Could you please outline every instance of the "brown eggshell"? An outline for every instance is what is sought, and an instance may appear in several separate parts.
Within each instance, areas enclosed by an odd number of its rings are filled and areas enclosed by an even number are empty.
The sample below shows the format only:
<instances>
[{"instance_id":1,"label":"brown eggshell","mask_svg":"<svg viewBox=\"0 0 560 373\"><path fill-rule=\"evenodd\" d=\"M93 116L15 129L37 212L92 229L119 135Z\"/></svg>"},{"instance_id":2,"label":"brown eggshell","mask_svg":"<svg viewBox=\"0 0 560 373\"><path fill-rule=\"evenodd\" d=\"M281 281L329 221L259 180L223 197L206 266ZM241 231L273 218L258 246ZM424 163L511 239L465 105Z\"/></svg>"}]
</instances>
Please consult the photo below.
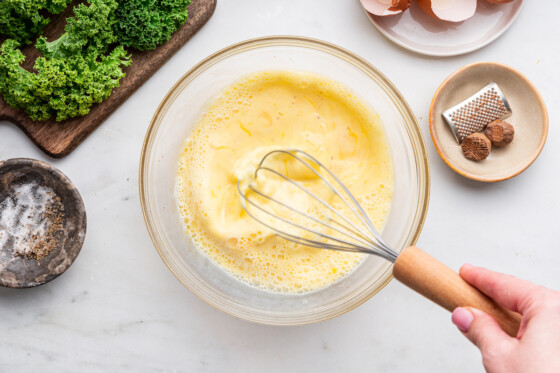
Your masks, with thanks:
<instances>
[{"instance_id":1,"label":"brown eggshell","mask_svg":"<svg viewBox=\"0 0 560 373\"><path fill-rule=\"evenodd\" d=\"M439 19L434 13L432 10L432 7L431 0L417 0L418 3L422 10L431 16L437 19Z\"/></svg>"},{"instance_id":2,"label":"brown eggshell","mask_svg":"<svg viewBox=\"0 0 560 373\"><path fill-rule=\"evenodd\" d=\"M418 0L418 3L425 12L436 19L451 22L461 22L473 16L476 10L477 0L451 0L455 3L448 7L441 7L438 9L436 5L438 1L434 0Z\"/></svg>"},{"instance_id":3,"label":"brown eggshell","mask_svg":"<svg viewBox=\"0 0 560 373\"><path fill-rule=\"evenodd\" d=\"M407 10L410 6L412 2L412 0L393 0L392 3L392 7L388 9L391 11L397 11L399 10L403 12ZM513 1L511 0L506 0L509 1Z\"/></svg>"},{"instance_id":4,"label":"brown eggshell","mask_svg":"<svg viewBox=\"0 0 560 373\"><path fill-rule=\"evenodd\" d=\"M370 13L377 16L387 16L399 14L406 10L411 4L412 0L392 0L391 4L384 4L377 0L360 0L364 8Z\"/></svg>"}]
</instances>

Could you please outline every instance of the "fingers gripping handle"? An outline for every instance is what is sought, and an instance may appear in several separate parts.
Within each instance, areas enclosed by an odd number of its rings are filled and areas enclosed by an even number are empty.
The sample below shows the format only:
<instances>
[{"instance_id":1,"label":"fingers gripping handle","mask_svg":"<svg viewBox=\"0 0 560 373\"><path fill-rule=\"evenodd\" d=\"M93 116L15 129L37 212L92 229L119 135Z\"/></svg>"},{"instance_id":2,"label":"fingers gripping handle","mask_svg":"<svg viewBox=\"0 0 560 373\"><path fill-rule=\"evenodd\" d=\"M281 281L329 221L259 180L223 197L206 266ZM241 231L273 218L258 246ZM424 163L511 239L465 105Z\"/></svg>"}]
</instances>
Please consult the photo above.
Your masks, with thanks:
<instances>
[{"instance_id":1,"label":"fingers gripping handle","mask_svg":"<svg viewBox=\"0 0 560 373\"><path fill-rule=\"evenodd\" d=\"M516 337L521 321L521 315L503 308L464 280L456 272L418 248L411 246L403 251L394 263L393 276L402 283L446 309L452 311L457 307L473 307L481 310L492 316L509 335Z\"/></svg>"}]
</instances>

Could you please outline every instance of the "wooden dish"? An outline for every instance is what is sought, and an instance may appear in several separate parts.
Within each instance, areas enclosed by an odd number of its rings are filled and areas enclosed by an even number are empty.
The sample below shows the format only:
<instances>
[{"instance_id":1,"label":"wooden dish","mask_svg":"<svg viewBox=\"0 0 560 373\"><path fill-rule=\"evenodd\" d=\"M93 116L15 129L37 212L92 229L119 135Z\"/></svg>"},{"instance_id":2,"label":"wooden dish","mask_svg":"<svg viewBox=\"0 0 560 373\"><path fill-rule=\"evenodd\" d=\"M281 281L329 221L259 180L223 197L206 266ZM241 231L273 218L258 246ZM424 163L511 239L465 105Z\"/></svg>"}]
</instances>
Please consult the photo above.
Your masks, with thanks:
<instances>
[{"instance_id":1,"label":"wooden dish","mask_svg":"<svg viewBox=\"0 0 560 373\"><path fill-rule=\"evenodd\" d=\"M0 247L0 286L15 288L25 288L38 286L46 283L57 277L69 268L79 254L85 238L87 222L85 208L79 193L70 180L59 170L43 162L31 159L17 158L0 162L0 203L10 196L14 187L22 184L31 182L51 188L61 200L64 210L62 229L56 232L55 236L58 242L56 248L48 255L38 262L33 259L22 258L14 255L8 242L5 247Z\"/></svg>"},{"instance_id":2,"label":"wooden dish","mask_svg":"<svg viewBox=\"0 0 560 373\"><path fill-rule=\"evenodd\" d=\"M449 167L459 174L471 179L486 182L494 182L509 179L521 173L533 163L540 153L545 143L548 131L548 116L544 101L534 85L518 71L508 66L493 62L482 62L465 66L452 74L443 82L437 90L432 100L429 116L429 124L431 136L436 149L441 157ZM512 115L504 120L515 126L515 135L512 143L504 147L493 147L491 152L487 159L479 162L472 161L464 157L460 146L455 139L451 130L441 114L446 110L460 103L491 82L496 82L503 92L512 109Z\"/></svg>"}]
</instances>

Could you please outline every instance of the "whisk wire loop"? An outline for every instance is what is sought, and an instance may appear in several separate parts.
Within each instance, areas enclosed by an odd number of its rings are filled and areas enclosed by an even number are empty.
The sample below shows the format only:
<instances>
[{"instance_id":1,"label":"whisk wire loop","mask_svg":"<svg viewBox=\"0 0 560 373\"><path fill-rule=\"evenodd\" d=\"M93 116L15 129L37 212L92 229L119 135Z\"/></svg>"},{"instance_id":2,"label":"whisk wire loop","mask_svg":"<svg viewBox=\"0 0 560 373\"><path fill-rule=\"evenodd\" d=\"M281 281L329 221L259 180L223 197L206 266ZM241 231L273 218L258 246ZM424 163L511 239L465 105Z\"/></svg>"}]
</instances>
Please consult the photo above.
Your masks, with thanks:
<instances>
[{"instance_id":1,"label":"whisk wire loop","mask_svg":"<svg viewBox=\"0 0 560 373\"><path fill-rule=\"evenodd\" d=\"M287 204L280 201L261 192L250 185L248 186L250 190L266 199L275 203L299 215L309 219L317 223L333 230L347 237L356 240L366 247L376 244L366 238L362 240L362 236L353 231L358 237L353 236L342 230L309 214L306 213L292 207ZM307 230L322 237L335 240L341 243L349 243L345 240L341 240L334 237L296 223L288 219L283 218L257 205L252 201L248 199L247 200L250 204L269 215L290 225L303 230ZM334 220L330 219L332 222L336 223L343 228L351 231L349 228L339 223ZM242 197L246 199L246 196Z\"/></svg>"},{"instance_id":2,"label":"whisk wire loop","mask_svg":"<svg viewBox=\"0 0 560 373\"><path fill-rule=\"evenodd\" d=\"M296 149L278 149L269 152L263 157L254 173L254 179L258 178L259 172L270 172L298 188L326 208L341 220L331 217L326 217L327 222L268 195L255 188L253 183L248 183L244 191L240 180L238 180L237 187L241 200L242 207L252 218L273 231L280 237L295 243L311 247L350 252L373 254L394 262L398 254L385 243L367 215L356 199L344 184L333 173L314 157L303 151ZM291 157L302 164L322 181L335 195L339 197L357 219L362 223L363 227L353 222L331 205L300 183L274 169L264 166L265 161L273 154L283 154ZM294 213L342 235L350 239L341 238L297 223L265 208L249 198L249 191ZM269 216L279 221L323 239L322 241L301 236L288 232L258 217L249 210L248 204ZM309 162L326 172L336 183L343 193L313 166Z\"/></svg>"},{"instance_id":3,"label":"whisk wire loop","mask_svg":"<svg viewBox=\"0 0 560 373\"><path fill-rule=\"evenodd\" d=\"M260 167L256 170L268 171L280 177L298 188L321 203L325 207L347 223L351 228L331 218L330 220L347 230L373 244L375 243L370 239L366 233L354 224L347 218L331 206L321 198L299 183L298 183L275 170L265 167ZM315 218L309 214L305 213L275 199L249 186L249 189L265 198L274 202L298 214L330 228L337 230L338 232L348 236L349 235L320 220Z\"/></svg>"},{"instance_id":4,"label":"whisk wire loop","mask_svg":"<svg viewBox=\"0 0 560 373\"><path fill-rule=\"evenodd\" d=\"M288 150L273 150L264 156L255 172L255 179L258 171L262 166L268 157L276 153L281 153L289 156L295 159L304 165L327 185L331 191L337 195L363 223L367 227L375 234L379 235L366 213L363 210L357 201L342 182L333 173L314 157L303 151L296 149L292 149ZM293 153L298 153L303 155L311 160L330 175L338 184L352 201L354 206L351 205L344 196L340 194L338 190L322 175L304 160ZM357 212L354 207L355 205L358 210Z\"/></svg>"},{"instance_id":5,"label":"whisk wire loop","mask_svg":"<svg viewBox=\"0 0 560 373\"><path fill-rule=\"evenodd\" d=\"M251 200L241 191L240 183L238 180L238 190L242 198L242 206L249 216L263 225L272 230L278 235L283 238L293 242L302 244L313 247L322 248L329 248L337 250L371 253L371 243L364 242L364 246L357 245L353 243L315 230L308 227L305 227L273 213L260 206ZM276 219L302 230L310 232L324 238L332 240L343 245L335 245L323 242L300 237L282 230L266 222L259 218L254 214L250 212L246 205L246 202L259 210ZM274 201L283 205L291 210L301 214L305 214L279 202L280 201ZM249 188L253 191L266 198L273 199L250 187ZM328 224L323 222L322 224L328 226ZM314 218L308 215L305 217Z\"/></svg>"},{"instance_id":6,"label":"whisk wire loop","mask_svg":"<svg viewBox=\"0 0 560 373\"><path fill-rule=\"evenodd\" d=\"M381 236L361 206L357 201L353 195L337 176L333 173L317 159L306 152L298 149L277 149L266 154L255 171L255 178L257 177L258 171L262 166L268 157L276 153L288 155L301 163L324 182L332 192L336 194L370 231L370 235L365 234L362 230L359 230L362 234L375 239L374 243L379 244L388 255L394 255L396 260L396 253L380 239ZM332 184L331 182L318 172L318 171L302 158L297 156L295 153L300 154L306 157L330 175L344 192L345 195L341 194ZM319 201L325 206L333 211L332 206L320 199L312 193L308 193ZM346 218L337 211L336 214L344 219L348 223L357 228L354 224L350 223ZM297 184L291 179L284 177L284 179L295 185ZM352 203L348 202L347 196ZM278 173L275 174L282 176Z\"/></svg>"},{"instance_id":7,"label":"whisk wire loop","mask_svg":"<svg viewBox=\"0 0 560 373\"><path fill-rule=\"evenodd\" d=\"M292 237L286 236L281 233L276 234L282 238L295 243L311 247L324 249L328 249L338 251L347 252L351 252L367 254L374 254L370 249L358 247L359 246L353 246L335 245L316 242L316 243L312 242L309 240L303 239L296 237Z\"/></svg>"}]
</instances>

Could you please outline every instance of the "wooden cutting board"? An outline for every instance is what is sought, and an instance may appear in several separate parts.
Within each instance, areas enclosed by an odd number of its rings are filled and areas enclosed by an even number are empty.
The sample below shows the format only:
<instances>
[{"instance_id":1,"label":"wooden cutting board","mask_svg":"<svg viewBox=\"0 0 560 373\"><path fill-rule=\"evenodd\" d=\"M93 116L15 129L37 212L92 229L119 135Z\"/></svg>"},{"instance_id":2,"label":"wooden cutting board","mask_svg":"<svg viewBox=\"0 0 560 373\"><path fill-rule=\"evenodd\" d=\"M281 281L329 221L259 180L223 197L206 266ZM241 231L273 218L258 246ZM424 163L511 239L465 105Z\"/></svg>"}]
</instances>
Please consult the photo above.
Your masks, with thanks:
<instances>
[{"instance_id":1,"label":"wooden cutting board","mask_svg":"<svg viewBox=\"0 0 560 373\"><path fill-rule=\"evenodd\" d=\"M169 41L155 49L150 51L132 53L132 64L124 70L127 75L120 81L120 87L116 88L107 100L92 107L90 113L83 117L75 118L60 122L56 122L54 118L41 122L33 122L23 111L11 109L0 97L0 120L6 120L15 124L42 150L49 155L56 158L61 158L69 154L136 90L149 78L205 24L215 10L217 0L193 0L189 7L189 17L187 23L174 33ZM66 18L72 16L72 7L68 7L66 11L54 17L47 27L44 32L48 40L52 40L62 33ZM30 69L40 53L32 46L28 46L23 51L27 58L23 65L24 68Z\"/></svg>"}]
</instances>

